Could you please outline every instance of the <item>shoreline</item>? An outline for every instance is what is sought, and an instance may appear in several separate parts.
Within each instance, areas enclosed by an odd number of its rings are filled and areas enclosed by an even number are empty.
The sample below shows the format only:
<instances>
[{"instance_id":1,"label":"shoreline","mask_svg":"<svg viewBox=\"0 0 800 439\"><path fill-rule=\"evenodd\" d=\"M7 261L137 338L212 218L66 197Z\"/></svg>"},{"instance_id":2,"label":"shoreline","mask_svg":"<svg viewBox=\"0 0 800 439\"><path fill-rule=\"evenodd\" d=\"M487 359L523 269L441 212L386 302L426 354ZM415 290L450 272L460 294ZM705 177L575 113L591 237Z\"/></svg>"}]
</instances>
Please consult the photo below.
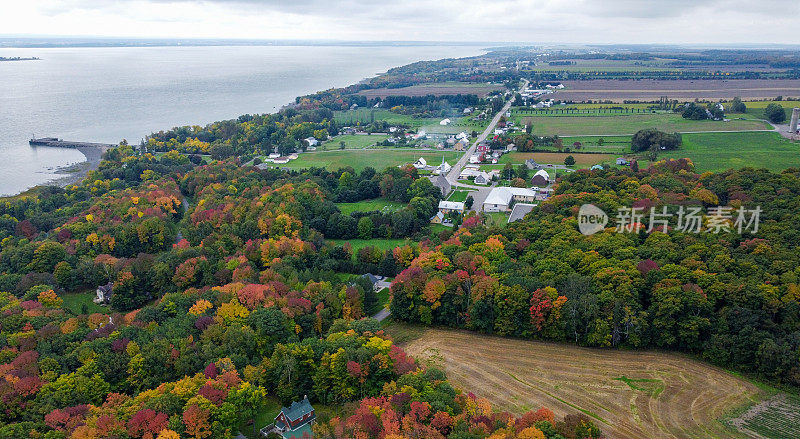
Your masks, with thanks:
<instances>
[{"instance_id":1,"label":"shoreline","mask_svg":"<svg viewBox=\"0 0 800 439\"><path fill-rule=\"evenodd\" d=\"M70 185L76 184L85 178L89 171L98 169L103 154L108 149L100 147L77 147L76 149L83 154L86 160L71 165L59 167L54 173L63 175L43 184L36 186L56 186L64 188Z\"/></svg>"}]
</instances>

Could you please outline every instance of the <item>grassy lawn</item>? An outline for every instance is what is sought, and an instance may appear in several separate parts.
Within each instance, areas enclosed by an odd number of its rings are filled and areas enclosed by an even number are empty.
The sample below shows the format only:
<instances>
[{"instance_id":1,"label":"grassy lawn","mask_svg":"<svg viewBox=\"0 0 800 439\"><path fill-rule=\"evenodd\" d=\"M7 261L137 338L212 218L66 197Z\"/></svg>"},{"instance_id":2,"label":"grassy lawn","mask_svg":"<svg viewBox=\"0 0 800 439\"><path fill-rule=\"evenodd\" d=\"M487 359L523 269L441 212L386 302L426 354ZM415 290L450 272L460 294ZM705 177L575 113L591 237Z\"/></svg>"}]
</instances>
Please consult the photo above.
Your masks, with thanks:
<instances>
[{"instance_id":1,"label":"grassy lawn","mask_svg":"<svg viewBox=\"0 0 800 439\"><path fill-rule=\"evenodd\" d=\"M354 212L369 212L374 211L389 212L398 210L404 207L402 203L392 201L380 198L368 200L352 203L335 203L342 213L348 215Z\"/></svg>"},{"instance_id":2,"label":"grassy lawn","mask_svg":"<svg viewBox=\"0 0 800 439\"><path fill-rule=\"evenodd\" d=\"M70 310L75 314L81 314L104 313L109 312L110 308L98 305L91 301L96 297L95 290L87 290L83 292L64 294L60 296L63 299L65 308ZM86 311L82 311L85 304Z\"/></svg>"},{"instance_id":3,"label":"grassy lawn","mask_svg":"<svg viewBox=\"0 0 800 439\"><path fill-rule=\"evenodd\" d=\"M407 149L387 149L379 150L343 150L319 151L301 154L299 158L281 166L296 169L315 167L323 167L331 170L335 170L349 166L353 167L356 171L360 171L369 166L373 167L378 170L414 162L421 157L432 163L440 163L443 157L452 163L464 153L449 151L442 152Z\"/></svg>"},{"instance_id":4,"label":"grassy lawn","mask_svg":"<svg viewBox=\"0 0 800 439\"><path fill-rule=\"evenodd\" d=\"M488 226L493 226L504 227L507 225L509 216L507 213L499 212L492 212L488 213L483 213L486 215L486 219L485 224Z\"/></svg>"},{"instance_id":5,"label":"grassy lawn","mask_svg":"<svg viewBox=\"0 0 800 439\"><path fill-rule=\"evenodd\" d=\"M773 132L757 132L753 133L715 133L687 134L683 135L683 144L680 150L659 154L659 159L689 157L694 163L697 171L719 171L735 168L749 167L764 168L774 171L778 171L791 167L800 167L800 143L794 143Z\"/></svg>"},{"instance_id":6,"label":"grassy lawn","mask_svg":"<svg viewBox=\"0 0 800 439\"><path fill-rule=\"evenodd\" d=\"M522 125L529 121L533 122L533 134L540 135L555 135L570 136L593 135L631 135L641 129L648 128L654 128L667 132L716 131L741 131L769 129L763 122L751 120L732 120L727 122L706 120L697 121L685 119L680 114L639 114L635 115L601 116L566 116L520 117Z\"/></svg>"},{"instance_id":7,"label":"grassy lawn","mask_svg":"<svg viewBox=\"0 0 800 439\"><path fill-rule=\"evenodd\" d=\"M462 202L466 201L467 196L473 191L461 190L454 190L450 195L446 201Z\"/></svg>"},{"instance_id":8,"label":"grassy lawn","mask_svg":"<svg viewBox=\"0 0 800 439\"><path fill-rule=\"evenodd\" d=\"M257 430L263 427L272 423L280 411L282 406L279 401L275 396L268 396L264 401L264 405L260 411L256 415L254 423ZM255 436L253 433L253 425L249 425L246 422L239 427L242 434L251 439L261 439L260 434L256 430Z\"/></svg>"},{"instance_id":9,"label":"grassy lawn","mask_svg":"<svg viewBox=\"0 0 800 439\"><path fill-rule=\"evenodd\" d=\"M326 142L325 145L326 149L332 150L340 148L340 142L345 142L345 149L363 149L371 146L379 142L386 140L389 136L381 135L339 135Z\"/></svg>"},{"instance_id":10,"label":"grassy lawn","mask_svg":"<svg viewBox=\"0 0 800 439\"><path fill-rule=\"evenodd\" d=\"M360 249L369 246L373 246L385 251L411 242L407 239L373 239L369 240L355 239L332 239L334 240L327 240L337 245L344 245L345 243L349 243L354 253Z\"/></svg>"},{"instance_id":11,"label":"grassy lawn","mask_svg":"<svg viewBox=\"0 0 800 439\"><path fill-rule=\"evenodd\" d=\"M606 162L613 162L617 156L609 154L589 154L557 152L550 153L542 152L527 153L521 152L512 152L502 156L499 162L506 163L519 164L523 163L528 159L532 159L538 163L551 164L563 164L566 157L572 155L576 162L576 168L589 167L595 164Z\"/></svg>"}]
</instances>

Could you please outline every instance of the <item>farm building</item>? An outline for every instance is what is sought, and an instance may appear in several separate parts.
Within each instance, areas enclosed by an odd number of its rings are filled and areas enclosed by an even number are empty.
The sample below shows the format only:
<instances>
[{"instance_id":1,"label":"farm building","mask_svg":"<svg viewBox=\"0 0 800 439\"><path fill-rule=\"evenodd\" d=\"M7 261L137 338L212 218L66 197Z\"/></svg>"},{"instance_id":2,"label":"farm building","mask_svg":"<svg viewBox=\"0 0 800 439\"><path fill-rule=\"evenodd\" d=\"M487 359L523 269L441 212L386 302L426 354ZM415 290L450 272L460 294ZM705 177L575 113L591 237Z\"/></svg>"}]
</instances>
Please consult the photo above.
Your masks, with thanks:
<instances>
[{"instance_id":1,"label":"farm building","mask_svg":"<svg viewBox=\"0 0 800 439\"><path fill-rule=\"evenodd\" d=\"M525 188L503 187L497 187L492 190L484 201L482 207L485 212L505 212L509 210L509 207L512 202L530 203L535 201L536 191Z\"/></svg>"},{"instance_id":2,"label":"farm building","mask_svg":"<svg viewBox=\"0 0 800 439\"><path fill-rule=\"evenodd\" d=\"M451 122L452 121L448 118L445 118L439 122L440 125L445 126L450 124Z\"/></svg>"},{"instance_id":3,"label":"farm building","mask_svg":"<svg viewBox=\"0 0 800 439\"><path fill-rule=\"evenodd\" d=\"M616 159L616 164L619 165L628 166L629 164L629 163L625 158L621 157L620 157Z\"/></svg>"},{"instance_id":4,"label":"farm building","mask_svg":"<svg viewBox=\"0 0 800 439\"><path fill-rule=\"evenodd\" d=\"M549 185L549 173L545 170L541 169L536 172L531 180L531 185L535 187L545 187Z\"/></svg>"},{"instance_id":5,"label":"farm building","mask_svg":"<svg viewBox=\"0 0 800 439\"><path fill-rule=\"evenodd\" d=\"M591 166L590 170L602 170L605 168L602 165L598 164Z\"/></svg>"}]
</instances>

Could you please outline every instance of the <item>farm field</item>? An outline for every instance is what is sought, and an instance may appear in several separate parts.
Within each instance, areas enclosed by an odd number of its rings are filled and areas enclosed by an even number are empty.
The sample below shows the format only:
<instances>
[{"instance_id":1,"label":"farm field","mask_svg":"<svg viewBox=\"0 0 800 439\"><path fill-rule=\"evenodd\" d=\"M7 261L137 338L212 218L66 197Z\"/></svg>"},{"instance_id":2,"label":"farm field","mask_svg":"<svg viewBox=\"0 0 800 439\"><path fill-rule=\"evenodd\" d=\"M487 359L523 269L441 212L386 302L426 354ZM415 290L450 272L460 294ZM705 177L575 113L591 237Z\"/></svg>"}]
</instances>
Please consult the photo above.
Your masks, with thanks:
<instances>
[{"instance_id":1,"label":"farm field","mask_svg":"<svg viewBox=\"0 0 800 439\"><path fill-rule=\"evenodd\" d=\"M378 199L367 200L351 203L335 203L342 213L348 215L354 212L365 212L376 211L389 212L401 209L404 205L401 203L388 200L381 198L376 198Z\"/></svg>"},{"instance_id":2,"label":"farm field","mask_svg":"<svg viewBox=\"0 0 800 439\"><path fill-rule=\"evenodd\" d=\"M696 170L700 172L709 171L720 171L745 167L766 168L772 171L779 171L791 167L800 167L800 143L794 143L784 138L780 134L774 132L710 133L683 134L683 144L680 150L659 154L659 160L666 158L689 158L694 162ZM640 162L640 167L646 167L645 162Z\"/></svg>"},{"instance_id":3,"label":"farm field","mask_svg":"<svg viewBox=\"0 0 800 439\"><path fill-rule=\"evenodd\" d=\"M389 136L381 135L339 135L326 142L323 146L327 149L335 149L340 148L340 142L345 142L345 149L363 149L371 146L379 142L386 140Z\"/></svg>"},{"instance_id":4,"label":"farm field","mask_svg":"<svg viewBox=\"0 0 800 439\"><path fill-rule=\"evenodd\" d=\"M555 152L551 153L545 152L534 152L530 153L524 152L512 152L502 156L499 162L503 163L522 164L525 160L532 159L538 163L547 164L563 164L564 160L567 156L572 155L576 161L576 168L589 167L596 164L606 162L610 163L614 161L616 156L609 154L587 154L575 153Z\"/></svg>"},{"instance_id":5,"label":"farm field","mask_svg":"<svg viewBox=\"0 0 800 439\"><path fill-rule=\"evenodd\" d=\"M438 96L445 95L468 94L473 94L480 97L484 97L493 91L502 89L501 85L482 83L450 82L443 82L441 83L429 83L399 88L382 88L363 90L357 94L370 98L392 96L420 96L433 95Z\"/></svg>"},{"instance_id":6,"label":"farm field","mask_svg":"<svg viewBox=\"0 0 800 439\"><path fill-rule=\"evenodd\" d=\"M752 407L736 419L731 420L731 423L741 430L755 437L765 437L779 439L791 439L800 437L800 397L784 394L779 394Z\"/></svg>"},{"instance_id":7,"label":"farm field","mask_svg":"<svg viewBox=\"0 0 800 439\"><path fill-rule=\"evenodd\" d=\"M363 150L345 150L319 151L301 154L298 159L292 161L282 166L294 169L298 169L314 167L322 167L333 170L351 166L355 171L360 171L367 167L372 167L379 170L392 166L397 166L413 162L422 157L429 161L440 163L443 157L451 163L464 153L449 151L440 151L405 149L367 149Z\"/></svg>"},{"instance_id":8,"label":"farm field","mask_svg":"<svg viewBox=\"0 0 800 439\"><path fill-rule=\"evenodd\" d=\"M561 116L557 117L547 116L542 117L518 116L520 126L532 122L533 126L533 134L540 135L578 136L585 135L612 135L616 136L631 135L644 128L654 128L667 132L724 131L743 131L772 129L762 122L751 120L731 120L727 122L706 120L691 120L685 119L679 114L661 113L657 114L642 114L620 115L612 117L606 116Z\"/></svg>"},{"instance_id":9,"label":"farm field","mask_svg":"<svg viewBox=\"0 0 800 439\"><path fill-rule=\"evenodd\" d=\"M724 437L745 437L718 420L728 412L763 398L767 393L754 384L717 368L676 354L593 349L559 344L501 338L460 331L428 329L403 346L409 354L443 368L454 384L489 400L494 406L518 414L548 406L559 416L580 411L592 418L609 438Z\"/></svg>"},{"instance_id":10,"label":"farm field","mask_svg":"<svg viewBox=\"0 0 800 439\"><path fill-rule=\"evenodd\" d=\"M656 100L663 95L671 99L687 100L702 99L731 99L737 95L744 100L752 99L771 98L779 96L796 96L800 87L800 80L787 79L717 80L651 80L647 79L626 81L597 79L599 80L575 80L562 82L567 87L553 95L555 99L576 101L597 100L610 100L616 102L627 100Z\"/></svg>"}]
</instances>

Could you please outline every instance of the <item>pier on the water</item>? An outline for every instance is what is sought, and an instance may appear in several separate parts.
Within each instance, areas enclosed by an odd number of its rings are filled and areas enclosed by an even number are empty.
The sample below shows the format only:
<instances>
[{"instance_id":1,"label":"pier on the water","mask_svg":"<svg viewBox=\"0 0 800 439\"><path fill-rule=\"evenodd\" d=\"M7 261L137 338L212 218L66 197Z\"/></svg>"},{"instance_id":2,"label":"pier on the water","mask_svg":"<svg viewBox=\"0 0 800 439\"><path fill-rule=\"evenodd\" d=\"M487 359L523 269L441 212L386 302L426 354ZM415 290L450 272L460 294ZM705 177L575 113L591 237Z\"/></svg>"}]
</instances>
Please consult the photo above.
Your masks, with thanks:
<instances>
[{"instance_id":1,"label":"pier on the water","mask_svg":"<svg viewBox=\"0 0 800 439\"><path fill-rule=\"evenodd\" d=\"M48 137L43 138L34 138L30 139L29 144L32 146L41 146L58 147L71 148L92 147L96 147L106 149L114 147L116 145L101 143L67 141L56 138Z\"/></svg>"}]
</instances>

